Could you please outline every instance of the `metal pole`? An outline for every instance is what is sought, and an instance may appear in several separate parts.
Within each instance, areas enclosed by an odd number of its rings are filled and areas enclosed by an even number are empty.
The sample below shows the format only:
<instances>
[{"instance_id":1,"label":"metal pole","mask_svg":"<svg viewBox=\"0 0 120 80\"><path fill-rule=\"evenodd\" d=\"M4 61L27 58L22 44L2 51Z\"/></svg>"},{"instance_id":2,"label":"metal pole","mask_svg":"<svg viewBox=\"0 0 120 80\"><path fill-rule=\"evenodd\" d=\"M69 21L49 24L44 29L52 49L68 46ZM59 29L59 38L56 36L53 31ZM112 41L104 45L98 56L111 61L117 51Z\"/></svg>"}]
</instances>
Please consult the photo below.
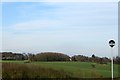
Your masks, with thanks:
<instances>
[{"instance_id":1,"label":"metal pole","mask_svg":"<svg viewBox=\"0 0 120 80\"><path fill-rule=\"evenodd\" d=\"M113 75L114 77L113 70L113 50L112 49L114 48L111 48L111 68L112 80L113 80Z\"/></svg>"}]
</instances>

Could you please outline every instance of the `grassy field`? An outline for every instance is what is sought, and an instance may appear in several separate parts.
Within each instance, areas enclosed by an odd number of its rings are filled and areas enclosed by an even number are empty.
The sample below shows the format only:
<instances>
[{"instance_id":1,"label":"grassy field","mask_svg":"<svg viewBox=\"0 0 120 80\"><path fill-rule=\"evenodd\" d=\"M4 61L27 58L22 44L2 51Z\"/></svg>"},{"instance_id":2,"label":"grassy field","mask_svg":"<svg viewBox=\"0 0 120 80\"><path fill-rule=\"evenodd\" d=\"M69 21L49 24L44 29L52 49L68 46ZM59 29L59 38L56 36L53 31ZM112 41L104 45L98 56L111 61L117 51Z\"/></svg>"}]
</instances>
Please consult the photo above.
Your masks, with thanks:
<instances>
[{"instance_id":1,"label":"grassy field","mask_svg":"<svg viewBox=\"0 0 120 80\"><path fill-rule=\"evenodd\" d=\"M5 62L10 63L25 64L33 65L37 65L37 66L39 65L45 68L50 68L56 70L63 70L72 74L73 77L80 78L110 78L111 76L111 64L100 64L88 62L37 62L23 63L26 61L2 61L2 63L7 63ZM118 77L118 65L114 64L114 77ZM94 67L92 66L93 64L94 66Z\"/></svg>"},{"instance_id":2,"label":"grassy field","mask_svg":"<svg viewBox=\"0 0 120 80\"><path fill-rule=\"evenodd\" d=\"M99 64L87 62L35 62L34 64L40 65L48 68L61 69L66 70L64 71L68 71L72 73L74 73L72 74L76 77L89 78L93 78L97 77L95 78L102 77L111 77L111 69L110 64L105 65L107 64ZM114 77L118 77L118 65L114 65ZM92 64L96 65L95 66L95 68L92 67Z\"/></svg>"}]
</instances>

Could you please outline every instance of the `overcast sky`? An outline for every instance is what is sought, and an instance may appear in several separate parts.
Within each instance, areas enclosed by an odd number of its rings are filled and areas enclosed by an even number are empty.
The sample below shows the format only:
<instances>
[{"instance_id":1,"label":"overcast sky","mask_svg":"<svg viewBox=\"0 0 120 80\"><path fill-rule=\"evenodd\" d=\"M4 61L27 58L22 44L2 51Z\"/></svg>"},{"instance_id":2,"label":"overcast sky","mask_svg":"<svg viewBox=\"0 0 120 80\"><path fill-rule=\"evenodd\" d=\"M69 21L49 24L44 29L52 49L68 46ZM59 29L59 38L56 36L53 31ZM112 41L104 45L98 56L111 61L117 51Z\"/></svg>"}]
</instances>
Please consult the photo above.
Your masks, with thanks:
<instances>
[{"instance_id":1,"label":"overcast sky","mask_svg":"<svg viewBox=\"0 0 120 80\"><path fill-rule=\"evenodd\" d=\"M62 52L62 53L70 55L70 56L75 55L82 55L91 56L93 53L98 56L106 56L110 57L110 48L108 44L109 39L113 39L116 40L116 46L114 49L114 55L117 55L117 51L118 47L117 48L118 30L118 10L118 4L115 2L98 2L100 3L92 2L6 2L8 3L3 2L2 5L2 41L2 51L23 52L30 52L34 53L45 52Z\"/></svg>"}]
</instances>

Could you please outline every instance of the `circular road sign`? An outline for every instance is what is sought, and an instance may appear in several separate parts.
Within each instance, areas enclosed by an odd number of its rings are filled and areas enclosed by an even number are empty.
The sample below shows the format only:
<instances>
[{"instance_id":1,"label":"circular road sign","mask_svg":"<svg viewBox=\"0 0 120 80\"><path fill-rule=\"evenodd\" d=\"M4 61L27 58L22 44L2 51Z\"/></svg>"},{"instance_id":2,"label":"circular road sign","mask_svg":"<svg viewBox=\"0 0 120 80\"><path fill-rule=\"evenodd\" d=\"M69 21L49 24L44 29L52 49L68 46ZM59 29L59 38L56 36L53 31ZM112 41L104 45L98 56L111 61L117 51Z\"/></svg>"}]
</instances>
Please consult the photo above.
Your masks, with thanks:
<instances>
[{"instance_id":1,"label":"circular road sign","mask_svg":"<svg viewBox=\"0 0 120 80\"><path fill-rule=\"evenodd\" d=\"M115 41L114 40L110 40L109 43L109 45L112 49L115 45Z\"/></svg>"}]
</instances>

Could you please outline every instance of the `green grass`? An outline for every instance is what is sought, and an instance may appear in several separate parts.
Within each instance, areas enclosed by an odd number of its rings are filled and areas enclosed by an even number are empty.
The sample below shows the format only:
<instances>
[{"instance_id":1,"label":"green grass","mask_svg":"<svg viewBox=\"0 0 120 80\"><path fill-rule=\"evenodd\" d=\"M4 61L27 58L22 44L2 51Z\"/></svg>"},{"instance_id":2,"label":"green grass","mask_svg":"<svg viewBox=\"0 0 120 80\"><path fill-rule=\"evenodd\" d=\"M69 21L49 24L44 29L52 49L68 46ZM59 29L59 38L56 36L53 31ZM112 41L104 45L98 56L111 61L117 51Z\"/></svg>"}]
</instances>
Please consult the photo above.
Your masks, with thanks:
<instances>
[{"instance_id":1,"label":"green grass","mask_svg":"<svg viewBox=\"0 0 120 80\"><path fill-rule=\"evenodd\" d=\"M45 68L51 68L57 70L62 70L72 73L72 74L74 77L87 78L99 78L104 77L102 78L107 78L111 77L111 64L100 64L88 62L29 62L31 63L25 63L27 64L30 64L39 65ZM118 65L114 64L114 77L118 77ZM19 63L26 64L24 63L24 61L10 61L6 60L8 61L3 61L1 62L6 62ZM92 67L92 64L96 65L95 66L95 68Z\"/></svg>"},{"instance_id":2,"label":"green grass","mask_svg":"<svg viewBox=\"0 0 120 80\"><path fill-rule=\"evenodd\" d=\"M84 78L88 77L89 78L94 77L98 78L96 77L111 77L111 69L110 64L105 65L107 64L95 64L96 68L93 68L91 65L94 63L86 62L34 62L34 64L40 64L42 66L50 68L48 67L52 68L57 69L64 69L66 71L72 72L75 77L86 77ZM118 69L117 71L118 65L114 65L114 76L117 77L118 75Z\"/></svg>"}]
</instances>

